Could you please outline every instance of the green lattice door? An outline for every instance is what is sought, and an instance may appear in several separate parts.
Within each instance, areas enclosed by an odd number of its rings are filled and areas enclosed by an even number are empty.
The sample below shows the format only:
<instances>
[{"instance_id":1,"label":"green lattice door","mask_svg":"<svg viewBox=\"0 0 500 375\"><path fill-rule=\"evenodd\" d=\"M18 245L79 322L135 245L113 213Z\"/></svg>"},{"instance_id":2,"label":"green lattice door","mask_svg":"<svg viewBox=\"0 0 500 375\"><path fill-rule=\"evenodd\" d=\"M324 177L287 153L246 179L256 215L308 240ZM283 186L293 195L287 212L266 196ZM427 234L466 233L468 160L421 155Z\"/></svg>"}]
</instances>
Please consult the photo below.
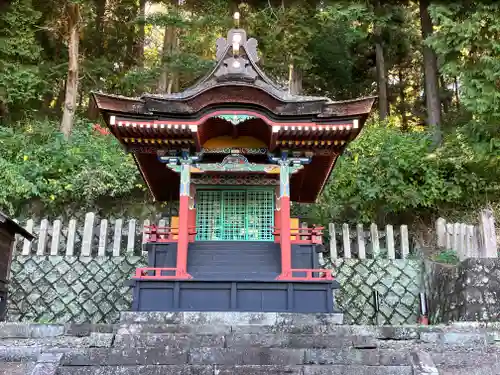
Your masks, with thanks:
<instances>
[{"instance_id":1,"label":"green lattice door","mask_svg":"<svg viewBox=\"0 0 500 375\"><path fill-rule=\"evenodd\" d=\"M244 189L240 190L197 190L197 240L212 241L273 241L272 228L274 221L274 194L272 189Z\"/></svg>"}]
</instances>

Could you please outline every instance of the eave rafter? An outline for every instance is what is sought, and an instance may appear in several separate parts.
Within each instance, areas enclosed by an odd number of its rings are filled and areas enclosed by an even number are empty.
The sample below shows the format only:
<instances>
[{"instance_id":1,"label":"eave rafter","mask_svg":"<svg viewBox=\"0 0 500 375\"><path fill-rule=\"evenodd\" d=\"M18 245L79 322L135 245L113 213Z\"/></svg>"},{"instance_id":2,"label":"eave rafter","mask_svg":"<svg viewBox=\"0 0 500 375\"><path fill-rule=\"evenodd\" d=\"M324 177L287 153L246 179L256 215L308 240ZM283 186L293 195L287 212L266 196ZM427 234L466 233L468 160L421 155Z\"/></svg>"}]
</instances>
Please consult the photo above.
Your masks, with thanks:
<instances>
[{"instance_id":1,"label":"eave rafter","mask_svg":"<svg viewBox=\"0 0 500 375\"><path fill-rule=\"evenodd\" d=\"M320 122L313 119L307 122L277 120L271 119L256 111L221 111L219 110L206 114L199 119L182 121L178 120L134 119L119 119L111 115L109 124L115 134L121 137L187 137L191 136L195 142L197 148L201 147L198 131L198 127L203 127L207 120L214 118L229 121L236 127L247 120L260 119L266 123L271 129L271 137L269 145L272 149L278 140L289 140L290 137L296 138L317 140L330 139L349 138L350 133L357 133L359 130L359 119L355 119L345 120L341 122L337 121L326 122L324 119ZM227 120L231 116L239 116L246 119L235 124L233 120Z\"/></svg>"}]
</instances>

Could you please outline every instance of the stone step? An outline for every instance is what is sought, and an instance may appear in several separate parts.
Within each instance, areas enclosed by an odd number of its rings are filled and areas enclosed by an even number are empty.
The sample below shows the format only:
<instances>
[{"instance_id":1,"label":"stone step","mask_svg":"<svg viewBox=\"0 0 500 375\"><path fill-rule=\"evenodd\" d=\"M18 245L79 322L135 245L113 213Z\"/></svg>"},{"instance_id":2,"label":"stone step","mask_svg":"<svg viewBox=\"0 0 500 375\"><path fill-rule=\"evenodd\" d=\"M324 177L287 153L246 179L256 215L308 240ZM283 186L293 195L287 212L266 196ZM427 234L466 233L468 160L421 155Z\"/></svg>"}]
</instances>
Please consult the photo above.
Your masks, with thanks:
<instances>
[{"instance_id":1,"label":"stone step","mask_svg":"<svg viewBox=\"0 0 500 375\"><path fill-rule=\"evenodd\" d=\"M268 333L263 334L241 333L215 334L206 334L194 333L190 334L178 333L142 334L116 334L114 341L114 347L177 347L182 348L205 347L225 347L229 348L248 347L261 347L266 348L270 347L283 348L336 348L349 347L369 349L368 348L377 348L377 341L374 337L368 336L342 336L326 334L303 334L285 333L281 332L272 334Z\"/></svg>"},{"instance_id":2,"label":"stone step","mask_svg":"<svg viewBox=\"0 0 500 375\"><path fill-rule=\"evenodd\" d=\"M500 348L490 348L486 350L469 350L459 349L455 347L453 350L435 350L429 353L436 367L450 370L451 369L471 369L478 368L478 366L489 368L496 368L496 374L500 374Z\"/></svg>"},{"instance_id":3,"label":"stone step","mask_svg":"<svg viewBox=\"0 0 500 375\"><path fill-rule=\"evenodd\" d=\"M244 324L238 325L216 324L202 324L198 325L184 324L158 324L132 323L119 325L117 329L117 334L148 334L175 333L224 334L236 333L247 334L274 334L278 333L313 334L319 334L334 335L338 337L353 336L371 336L385 340L389 339L398 340L409 340L418 339L419 335L417 331L407 331L399 332L395 329L388 337L386 333L382 333L375 327L353 326L310 324L305 323L299 324L266 325L262 324Z\"/></svg>"},{"instance_id":4,"label":"stone step","mask_svg":"<svg viewBox=\"0 0 500 375\"><path fill-rule=\"evenodd\" d=\"M0 323L0 339L11 338L38 338L55 337L64 335L66 330L66 326L59 324L37 324L15 323L10 322L8 323Z\"/></svg>"},{"instance_id":5,"label":"stone step","mask_svg":"<svg viewBox=\"0 0 500 375\"><path fill-rule=\"evenodd\" d=\"M342 314L332 313L321 313L317 314L305 313L264 313L242 312L177 312L173 313L169 312L123 312L121 315L121 323L126 323L131 324L135 323L160 324L180 324L203 325L228 325L232 326L243 325L277 325L281 326L286 325L337 325L342 324L343 318Z\"/></svg>"},{"instance_id":6,"label":"stone step","mask_svg":"<svg viewBox=\"0 0 500 375\"><path fill-rule=\"evenodd\" d=\"M69 350L64 353L60 362L62 366L126 366L149 365L181 365L185 364L202 365L298 365L306 364L313 365L356 365L379 366L406 366L410 364L408 353L388 350L344 348L336 349L246 348L213 348L208 347L185 349L164 347L146 348L124 348L106 349L102 348L80 349Z\"/></svg>"},{"instance_id":7,"label":"stone step","mask_svg":"<svg viewBox=\"0 0 500 375\"><path fill-rule=\"evenodd\" d=\"M92 332L89 336L82 337L68 336L62 336L42 338L18 338L0 339L0 349L5 347L9 348L22 347L39 347L43 348L48 347L68 347L79 348L102 347L110 347L114 339L114 334L102 333L96 333Z\"/></svg>"},{"instance_id":8,"label":"stone step","mask_svg":"<svg viewBox=\"0 0 500 375\"><path fill-rule=\"evenodd\" d=\"M238 366L213 366L209 365L195 366L157 365L159 366L119 366L115 367L107 366L92 366L62 367L58 369L57 375L264 375L262 374L271 375L413 375L411 367L405 366L347 366L341 365L319 366L268 366L262 365L252 366L248 365Z\"/></svg>"},{"instance_id":9,"label":"stone step","mask_svg":"<svg viewBox=\"0 0 500 375\"><path fill-rule=\"evenodd\" d=\"M438 368L439 372L439 375L496 375L500 374L500 367L486 367L478 365L478 366L471 368Z\"/></svg>"},{"instance_id":10,"label":"stone step","mask_svg":"<svg viewBox=\"0 0 500 375\"><path fill-rule=\"evenodd\" d=\"M42 324L28 323L2 322L0 325L0 339L28 339L47 338L60 337L65 335L74 336L88 336L92 333L110 333L114 332L117 326L109 324Z\"/></svg>"},{"instance_id":11,"label":"stone step","mask_svg":"<svg viewBox=\"0 0 500 375\"><path fill-rule=\"evenodd\" d=\"M35 365L34 363L27 362L23 362L15 363L17 362L9 363L1 363L0 361L0 375L31 375L33 369Z\"/></svg>"}]
</instances>

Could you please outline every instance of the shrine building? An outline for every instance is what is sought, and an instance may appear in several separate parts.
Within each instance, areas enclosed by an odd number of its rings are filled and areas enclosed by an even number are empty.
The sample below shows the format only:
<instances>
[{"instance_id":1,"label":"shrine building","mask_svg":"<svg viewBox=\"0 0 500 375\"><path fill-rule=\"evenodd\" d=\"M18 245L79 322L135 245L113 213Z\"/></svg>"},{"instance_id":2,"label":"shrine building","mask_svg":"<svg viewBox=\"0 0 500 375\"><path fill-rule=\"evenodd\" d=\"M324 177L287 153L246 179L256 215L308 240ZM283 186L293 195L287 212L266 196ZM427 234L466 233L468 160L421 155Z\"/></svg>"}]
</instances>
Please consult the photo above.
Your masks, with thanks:
<instances>
[{"instance_id":1,"label":"shrine building","mask_svg":"<svg viewBox=\"0 0 500 375\"><path fill-rule=\"evenodd\" d=\"M237 28L229 31L228 37L217 40L216 64L212 71L191 88L172 94L145 94L138 99L94 92L93 99L111 133L133 157L138 168L154 199L161 202L179 201L178 216L171 218L169 226L147 228L148 267L138 269L130 282L134 294L133 311L192 311L335 312L332 290L339 286L330 271L319 269L318 251L322 251L322 227L299 228L299 220L291 217L291 202L314 203L323 190L339 156L350 142L357 137L369 115L375 98L363 98L345 101L333 101L325 97L292 95L269 79L258 66L257 40L248 37L244 30Z\"/></svg>"}]
</instances>

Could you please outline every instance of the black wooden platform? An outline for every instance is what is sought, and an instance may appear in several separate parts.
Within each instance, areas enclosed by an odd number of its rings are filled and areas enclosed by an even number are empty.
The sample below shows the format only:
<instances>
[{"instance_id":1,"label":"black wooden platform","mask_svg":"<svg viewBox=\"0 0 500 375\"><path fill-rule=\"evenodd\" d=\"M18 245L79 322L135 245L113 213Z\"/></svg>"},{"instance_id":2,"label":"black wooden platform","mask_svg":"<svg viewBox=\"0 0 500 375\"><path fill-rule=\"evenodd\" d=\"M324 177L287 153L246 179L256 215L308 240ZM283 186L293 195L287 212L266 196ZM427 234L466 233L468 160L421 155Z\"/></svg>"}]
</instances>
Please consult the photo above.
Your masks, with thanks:
<instances>
[{"instance_id":1,"label":"black wooden platform","mask_svg":"<svg viewBox=\"0 0 500 375\"><path fill-rule=\"evenodd\" d=\"M133 311L224 311L269 312L325 313L339 312L334 308L333 291L339 287L338 282L325 280L289 281L275 280L280 273L281 263L279 245L271 242L199 242L190 244L188 254L188 273L194 278L190 280L132 280L127 283L133 287ZM146 248L149 256L149 267L162 268L174 268L176 261L176 244L147 244ZM292 250L292 266L296 269L318 269L317 255L312 245L293 245Z\"/></svg>"},{"instance_id":2,"label":"black wooden platform","mask_svg":"<svg viewBox=\"0 0 500 375\"><path fill-rule=\"evenodd\" d=\"M268 312L328 313L339 312L334 309L333 294L333 289L339 286L336 282L327 282L323 281L307 282L270 281L266 282L252 281L219 281L199 280L177 281L150 281L134 280L129 283L134 287L132 311L225 311Z\"/></svg>"}]
</instances>

